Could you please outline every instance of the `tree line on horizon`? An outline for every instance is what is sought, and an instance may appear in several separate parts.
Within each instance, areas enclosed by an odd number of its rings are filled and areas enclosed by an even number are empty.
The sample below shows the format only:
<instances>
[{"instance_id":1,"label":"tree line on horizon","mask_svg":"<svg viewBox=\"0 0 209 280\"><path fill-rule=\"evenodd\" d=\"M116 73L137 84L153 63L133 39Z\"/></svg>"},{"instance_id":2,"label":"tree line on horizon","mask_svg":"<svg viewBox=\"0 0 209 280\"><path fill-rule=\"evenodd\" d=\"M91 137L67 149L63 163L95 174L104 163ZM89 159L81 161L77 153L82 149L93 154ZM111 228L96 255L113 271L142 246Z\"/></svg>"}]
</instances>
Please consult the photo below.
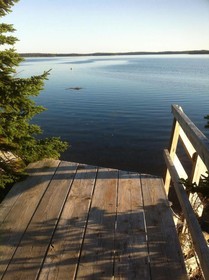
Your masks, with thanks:
<instances>
[{"instance_id":1,"label":"tree line on horizon","mask_svg":"<svg viewBox=\"0 0 209 280\"><path fill-rule=\"evenodd\" d=\"M198 54L209 54L209 50L192 50L188 51L171 51L151 52L105 52L85 53L41 53L20 53L18 54L22 57L60 57L69 56L73 57L82 56L98 56L125 55L157 55L176 54L191 54L189 55Z\"/></svg>"}]
</instances>

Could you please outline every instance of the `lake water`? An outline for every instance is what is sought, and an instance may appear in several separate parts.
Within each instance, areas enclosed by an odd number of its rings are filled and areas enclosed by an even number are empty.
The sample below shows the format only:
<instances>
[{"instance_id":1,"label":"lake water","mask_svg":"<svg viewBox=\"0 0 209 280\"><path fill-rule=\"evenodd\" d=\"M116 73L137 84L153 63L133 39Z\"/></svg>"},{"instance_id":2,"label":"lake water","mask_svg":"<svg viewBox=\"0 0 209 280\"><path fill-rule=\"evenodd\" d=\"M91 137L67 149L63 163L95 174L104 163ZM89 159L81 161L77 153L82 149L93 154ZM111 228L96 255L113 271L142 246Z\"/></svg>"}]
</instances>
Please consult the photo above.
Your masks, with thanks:
<instances>
[{"instance_id":1,"label":"lake water","mask_svg":"<svg viewBox=\"0 0 209 280\"><path fill-rule=\"evenodd\" d=\"M44 58L28 58L23 62L18 70L20 76L27 76L40 74L45 70L52 69L48 80L45 84L45 88L36 101L49 109L35 118L34 122L38 123L44 129L44 136L61 136L62 139L70 142L71 148L62 155L62 159L67 160L148 173L159 175L163 175L165 168L163 157L163 149L168 146L172 122L171 104L177 104L182 106L185 112L200 129L208 136L209 131L204 128L206 121L203 117L209 113L209 55L203 55L169 55L157 56L144 56L66 57ZM80 86L80 90L69 89Z\"/></svg>"}]
</instances>

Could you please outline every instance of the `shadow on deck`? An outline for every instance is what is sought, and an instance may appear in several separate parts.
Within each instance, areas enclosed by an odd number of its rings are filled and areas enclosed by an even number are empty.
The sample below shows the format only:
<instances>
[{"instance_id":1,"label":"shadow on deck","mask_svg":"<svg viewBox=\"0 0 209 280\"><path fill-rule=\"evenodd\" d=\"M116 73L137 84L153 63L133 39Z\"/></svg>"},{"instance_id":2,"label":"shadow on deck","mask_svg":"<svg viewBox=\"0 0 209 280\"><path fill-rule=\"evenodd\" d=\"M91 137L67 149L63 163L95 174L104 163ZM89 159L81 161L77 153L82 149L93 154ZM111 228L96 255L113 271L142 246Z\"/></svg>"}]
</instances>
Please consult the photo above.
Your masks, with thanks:
<instances>
[{"instance_id":1,"label":"shadow on deck","mask_svg":"<svg viewBox=\"0 0 209 280\"><path fill-rule=\"evenodd\" d=\"M29 168L30 175L26 180L15 185L0 206L1 235L0 233L0 275L1 279L151 279L187 279L183 259L170 208L164 190L161 178L150 175L141 174L96 167L75 163L46 160L33 164Z\"/></svg>"}]
</instances>

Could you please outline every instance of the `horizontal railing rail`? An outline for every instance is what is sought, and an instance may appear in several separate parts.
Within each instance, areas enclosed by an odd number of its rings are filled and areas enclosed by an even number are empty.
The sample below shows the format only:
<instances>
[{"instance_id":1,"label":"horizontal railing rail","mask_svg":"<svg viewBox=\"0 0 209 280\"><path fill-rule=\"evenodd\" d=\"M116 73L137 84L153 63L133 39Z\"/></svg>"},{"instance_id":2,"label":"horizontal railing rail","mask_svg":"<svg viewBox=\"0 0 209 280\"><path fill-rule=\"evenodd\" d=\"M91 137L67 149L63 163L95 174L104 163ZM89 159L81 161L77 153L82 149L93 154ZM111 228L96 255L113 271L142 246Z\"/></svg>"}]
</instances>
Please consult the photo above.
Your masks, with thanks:
<instances>
[{"instance_id":1,"label":"horizontal railing rail","mask_svg":"<svg viewBox=\"0 0 209 280\"><path fill-rule=\"evenodd\" d=\"M206 174L209 169L209 141L206 136L202 133L186 115L183 111L182 108L177 105L172 105L172 111L174 118L172 130L169 150L164 150L164 156L167 168L165 179L165 188L168 195L171 183L174 187L182 209L182 211L187 223L189 232L190 232L194 248L199 260L202 271L205 279L209 280L209 249L193 209L193 196L188 196L184 186L181 182L181 179L188 179L189 182L198 184L201 176ZM192 171L188 174L185 169L177 154L177 149L180 139L188 157L192 162ZM197 201L197 194L194 201Z\"/></svg>"},{"instance_id":2,"label":"horizontal railing rail","mask_svg":"<svg viewBox=\"0 0 209 280\"><path fill-rule=\"evenodd\" d=\"M174 117L178 122L181 127L190 141L198 155L199 155L209 171L209 141L208 139L195 125L186 115L179 106L173 104L172 108L172 112L174 116Z\"/></svg>"}]
</instances>

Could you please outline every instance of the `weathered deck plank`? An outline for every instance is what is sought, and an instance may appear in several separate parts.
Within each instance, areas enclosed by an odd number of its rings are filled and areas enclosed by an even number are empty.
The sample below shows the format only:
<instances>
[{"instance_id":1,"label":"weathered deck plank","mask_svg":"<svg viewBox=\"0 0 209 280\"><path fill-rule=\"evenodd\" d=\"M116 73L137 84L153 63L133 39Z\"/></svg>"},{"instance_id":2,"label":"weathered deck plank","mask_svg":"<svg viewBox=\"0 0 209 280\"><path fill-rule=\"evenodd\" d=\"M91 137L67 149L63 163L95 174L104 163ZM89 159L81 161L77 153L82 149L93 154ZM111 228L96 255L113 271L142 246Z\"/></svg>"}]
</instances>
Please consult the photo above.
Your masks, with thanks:
<instances>
[{"instance_id":1,"label":"weathered deck plank","mask_svg":"<svg viewBox=\"0 0 209 280\"><path fill-rule=\"evenodd\" d=\"M74 279L77 269L79 256L88 214L93 192L96 178L96 168L91 166L81 165L79 167L72 186L71 191L67 200L58 224L58 226L50 246L42 269L39 276L40 280L49 279Z\"/></svg>"},{"instance_id":2,"label":"weathered deck plank","mask_svg":"<svg viewBox=\"0 0 209 280\"><path fill-rule=\"evenodd\" d=\"M79 279L111 279L113 275L114 246L114 236L116 213L116 206L118 171L104 168L99 168L95 188L93 199L89 215L88 223L85 235L82 251L77 274L76 277Z\"/></svg>"},{"instance_id":3,"label":"weathered deck plank","mask_svg":"<svg viewBox=\"0 0 209 280\"><path fill-rule=\"evenodd\" d=\"M61 162L59 168L56 172L45 194L41 200L39 206L33 216L15 253L8 268L4 279L35 279L39 272L43 259L48 247L61 211L73 179L77 168L77 164L65 162Z\"/></svg>"},{"instance_id":4,"label":"weathered deck plank","mask_svg":"<svg viewBox=\"0 0 209 280\"><path fill-rule=\"evenodd\" d=\"M98 168L82 164L54 161L47 161L43 164L35 164L31 166L30 177L11 191L4 202L0 205L1 229L0 248L0 264L1 270L0 279L86 279L142 279L147 280L170 279L181 280L186 279L185 270L176 232L161 180L150 175L143 175L106 168Z\"/></svg>"},{"instance_id":5,"label":"weathered deck plank","mask_svg":"<svg viewBox=\"0 0 209 280\"><path fill-rule=\"evenodd\" d=\"M0 225L5 220L7 216L13 208L14 207L16 202L18 201L20 197L25 195L26 191L28 192L34 187L45 182L47 182L51 179L54 174L54 173L60 162L59 160L55 161L56 160L52 160L48 159L50 160L45 160L38 162L33 163L29 165L28 172L30 175L26 180L18 183L11 189L4 200L2 201L0 209ZM39 192L41 187L37 188ZM39 175L44 174L44 177ZM21 198L21 200L23 199L25 198Z\"/></svg>"},{"instance_id":6,"label":"weathered deck plank","mask_svg":"<svg viewBox=\"0 0 209 280\"><path fill-rule=\"evenodd\" d=\"M18 183L9 193L5 200L2 203L0 209L1 216L0 239L0 277L2 276L5 270L9 264L13 255L17 248L25 231L29 224L31 219L54 174L59 163L59 161L55 161L47 160L31 165L32 172L30 177L29 177L23 182Z\"/></svg>"},{"instance_id":7,"label":"weathered deck plank","mask_svg":"<svg viewBox=\"0 0 209 280\"><path fill-rule=\"evenodd\" d=\"M187 278L180 247L174 224L172 220L172 216L170 208L163 187L158 187L163 185L162 180L158 178L154 178L150 176L145 175L141 177L144 204L145 218L147 230L150 262L151 274L151 278L154 280L165 280L169 279L172 280L180 279L182 280Z\"/></svg>"},{"instance_id":8,"label":"weathered deck plank","mask_svg":"<svg viewBox=\"0 0 209 280\"><path fill-rule=\"evenodd\" d=\"M123 171L119 171L118 201L117 218L117 223L115 239L116 244L115 271L115 279L150 279L150 271L149 266L145 224L144 223L144 214L142 196L141 189L140 178L139 174L132 173Z\"/></svg>"}]
</instances>

